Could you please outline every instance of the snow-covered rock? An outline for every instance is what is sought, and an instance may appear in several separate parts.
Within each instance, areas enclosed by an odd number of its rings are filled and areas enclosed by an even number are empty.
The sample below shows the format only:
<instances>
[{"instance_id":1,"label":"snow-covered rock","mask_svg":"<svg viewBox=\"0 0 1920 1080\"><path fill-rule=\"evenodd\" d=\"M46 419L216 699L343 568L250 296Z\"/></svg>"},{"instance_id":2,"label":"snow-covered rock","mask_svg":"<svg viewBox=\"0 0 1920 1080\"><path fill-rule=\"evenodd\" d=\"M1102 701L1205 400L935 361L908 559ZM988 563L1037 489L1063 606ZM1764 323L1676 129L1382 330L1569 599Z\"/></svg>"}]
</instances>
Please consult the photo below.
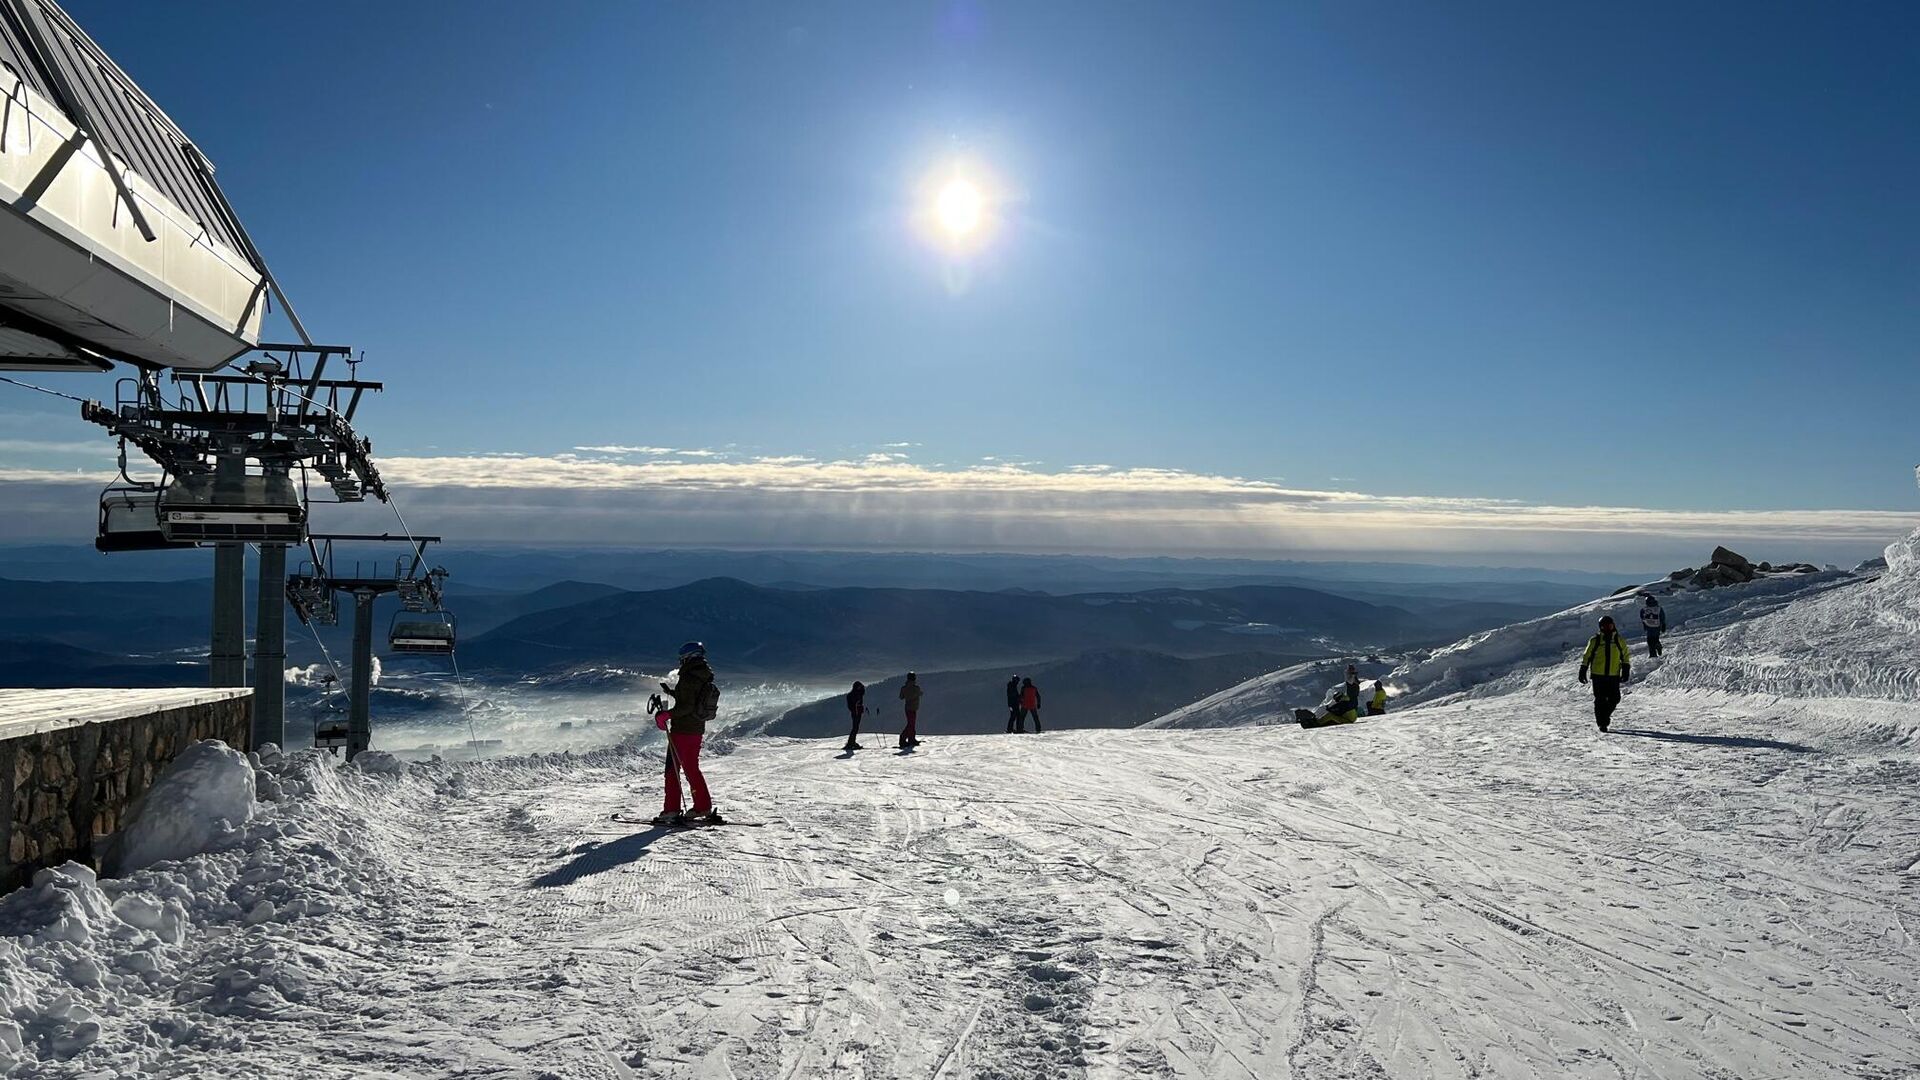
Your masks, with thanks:
<instances>
[{"instance_id":1,"label":"snow-covered rock","mask_svg":"<svg viewBox=\"0 0 1920 1080\"><path fill-rule=\"evenodd\" d=\"M130 814L126 826L113 838L105 862L110 873L118 877L158 862L181 859L228 844L252 817L256 803L255 771L247 756L214 739L188 745L161 773Z\"/></svg>"}]
</instances>

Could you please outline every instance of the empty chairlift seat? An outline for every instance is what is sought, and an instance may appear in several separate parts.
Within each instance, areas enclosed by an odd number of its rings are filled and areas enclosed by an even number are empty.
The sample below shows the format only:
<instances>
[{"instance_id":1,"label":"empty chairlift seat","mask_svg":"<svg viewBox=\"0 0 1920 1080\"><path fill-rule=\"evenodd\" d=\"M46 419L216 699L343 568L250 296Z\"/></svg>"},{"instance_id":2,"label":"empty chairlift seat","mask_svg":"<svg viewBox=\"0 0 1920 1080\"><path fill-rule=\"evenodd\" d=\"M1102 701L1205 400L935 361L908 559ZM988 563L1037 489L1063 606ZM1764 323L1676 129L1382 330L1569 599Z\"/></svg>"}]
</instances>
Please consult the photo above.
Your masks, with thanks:
<instances>
[{"instance_id":1,"label":"empty chairlift seat","mask_svg":"<svg viewBox=\"0 0 1920 1080\"><path fill-rule=\"evenodd\" d=\"M299 543L305 540L305 507L291 478L280 475L254 475L218 480L210 474L175 478L160 492L159 517L161 529L167 541L193 543L238 542L269 543Z\"/></svg>"},{"instance_id":2,"label":"empty chairlift seat","mask_svg":"<svg viewBox=\"0 0 1920 1080\"><path fill-rule=\"evenodd\" d=\"M447 655L454 653L456 639L456 623L452 614L444 611L401 611L395 615L390 627L389 646L393 652Z\"/></svg>"},{"instance_id":3,"label":"empty chairlift seat","mask_svg":"<svg viewBox=\"0 0 1920 1080\"><path fill-rule=\"evenodd\" d=\"M137 487L114 487L105 491L101 497L96 549L103 552L142 551L194 547L192 542L169 540L161 528L159 513L160 492L156 489Z\"/></svg>"}]
</instances>

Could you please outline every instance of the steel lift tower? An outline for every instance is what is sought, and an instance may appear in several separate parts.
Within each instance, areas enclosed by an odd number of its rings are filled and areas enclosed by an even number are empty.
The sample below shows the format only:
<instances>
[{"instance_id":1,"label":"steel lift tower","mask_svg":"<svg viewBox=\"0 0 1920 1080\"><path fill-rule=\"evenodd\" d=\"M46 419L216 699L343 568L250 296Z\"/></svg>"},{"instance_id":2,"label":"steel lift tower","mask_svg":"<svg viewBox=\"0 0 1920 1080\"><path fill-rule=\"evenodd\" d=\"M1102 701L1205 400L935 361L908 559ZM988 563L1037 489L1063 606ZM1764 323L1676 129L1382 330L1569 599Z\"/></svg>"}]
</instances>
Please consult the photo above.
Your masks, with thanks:
<instances>
[{"instance_id":1,"label":"steel lift tower","mask_svg":"<svg viewBox=\"0 0 1920 1080\"><path fill-rule=\"evenodd\" d=\"M386 502L389 494L371 457L371 444L352 430L351 421L365 392L382 388L375 382L324 378L328 359L348 352L343 347L270 345L236 374L173 373L171 398L156 372L121 380L114 407L86 401L81 415L121 439L123 464L127 445L135 447L163 470L161 483L117 486L103 494L98 545L103 551L214 545L215 565L210 661L213 686L246 686L244 570L245 545L256 544L261 554L253 671L255 743L284 743L284 692L286 547L307 540L308 507L315 502L360 502L369 495ZM315 480L332 498L315 499Z\"/></svg>"},{"instance_id":2,"label":"steel lift tower","mask_svg":"<svg viewBox=\"0 0 1920 1080\"><path fill-rule=\"evenodd\" d=\"M363 392L378 384L323 378L329 359L347 356L346 348L318 345L306 329L215 179L213 166L179 127L54 0L0 0L0 371L109 371L122 362L137 373L121 382L113 407L84 401L83 416L121 438L121 480L102 496L98 545L103 551L202 546L216 549L210 679L215 687L246 684L244 568L247 543L261 549L260 602L254 661L256 743L283 741L285 548L306 538L309 487L317 477L339 502L389 497L351 420ZM299 337L293 345L261 345L261 324L271 298ZM136 482L125 471L129 443L162 468L159 482ZM238 373L211 374L239 362Z\"/></svg>"},{"instance_id":3,"label":"steel lift tower","mask_svg":"<svg viewBox=\"0 0 1920 1080\"><path fill-rule=\"evenodd\" d=\"M368 749L371 741L370 703L374 603L380 595L398 594L404 610L396 615L389 632L389 647L397 651L452 656L455 645L454 620L442 605L445 569L425 567L425 547L440 540L437 536L336 534L308 536L310 559L286 584L286 598L304 624L337 625L339 614L333 595L340 592L352 598L354 606L349 716L344 748L349 760ZM337 570L332 548L335 542L407 542L411 551L397 559L390 573L383 562L353 563L350 573Z\"/></svg>"}]
</instances>

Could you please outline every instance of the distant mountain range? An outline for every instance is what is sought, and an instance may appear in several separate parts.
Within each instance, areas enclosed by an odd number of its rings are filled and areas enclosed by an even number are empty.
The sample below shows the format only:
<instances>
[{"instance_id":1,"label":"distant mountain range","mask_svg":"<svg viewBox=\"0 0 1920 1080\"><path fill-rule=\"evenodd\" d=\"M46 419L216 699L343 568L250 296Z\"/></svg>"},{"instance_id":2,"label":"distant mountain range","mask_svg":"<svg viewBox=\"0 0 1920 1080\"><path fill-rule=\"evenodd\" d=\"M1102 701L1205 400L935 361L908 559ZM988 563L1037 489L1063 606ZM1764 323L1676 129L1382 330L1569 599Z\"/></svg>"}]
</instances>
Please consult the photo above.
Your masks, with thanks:
<instances>
[{"instance_id":1,"label":"distant mountain range","mask_svg":"<svg viewBox=\"0 0 1920 1080\"><path fill-rule=\"evenodd\" d=\"M558 547L436 547L429 554L453 573L453 584L491 591L522 593L564 581L593 582L630 590L662 590L718 576L774 587L891 587L994 591L1017 588L1060 594L1169 588L1213 588L1253 584L1302 586L1352 596L1356 589L1389 595L1541 604L1556 609L1589 599L1628 581L1647 580L1655 571L1615 574L1523 568L1212 558L1167 558L975 553L681 550L626 550ZM41 580L130 581L207 580L211 567L206 554L188 551L134 552L102 556L85 543L0 545L0 577Z\"/></svg>"},{"instance_id":2,"label":"distant mountain range","mask_svg":"<svg viewBox=\"0 0 1920 1080\"><path fill-rule=\"evenodd\" d=\"M1026 591L983 592L930 589L772 589L730 579L713 579L667 590L615 593L517 618L464 643L460 654L470 670L525 671L589 664L640 665L672 660L664 654L685 639L703 640L720 664L734 671L825 676L917 667L950 669L1059 660L1091 650L1146 650L1177 657L1317 651L1316 638L1356 646L1452 641L1465 632L1539 613L1533 606L1422 601L1424 613L1296 587L1250 586L1203 590L1162 590L1058 596Z\"/></svg>"},{"instance_id":3,"label":"distant mountain range","mask_svg":"<svg viewBox=\"0 0 1920 1080\"><path fill-rule=\"evenodd\" d=\"M707 640L734 672L814 678L914 666L950 670L1059 661L1097 650L1139 650L1179 658L1256 653L1297 656L1329 646L1382 647L1451 641L1466 633L1537 616L1600 591L1574 584L1525 580L1509 571L1505 580L1475 580L1459 569L1403 567L1407 582L1351 578L1305 584L1259 572L1286 568L1336 576L1394 569L1385 565L1271 563L1248 560L1115 559L1075 556L494 550L445 554L454 571L447 602L459 621L462 665L500 675L558 672L593 665L625 667L670 665L675 644L690 637ZM179 661L204 662L211 613L210 560L183 551L105 556L75 546L0 547L0 681L21 685L148 685L183 682ZM321 660L314 632L289 619L287 650L291 667ZM140 568L168 576L155 580L28 580L30 575L65 570L96 575ZM350 625L316 630L337 660L347 654ZM716 577L686 582L684 575L715 566L733 566L765 580ZM376 651L380 653L395 602L385 597L376 608ZM661 588L623 588L628 580L671 582ZM621 579L552 578L567 570ZM390 663L431 666L437 661L388 657ZM249 610L257 589L246 583Z\"/></svg>"},{"instance_id":4,"label":"distant mountain range","mask_svg":"<svg viewBox=\"0 0 1920 1080\"><path fill-rule=\"evenodd\" d=\"M1199 658L1183 658L1136 650L1110 650L1026 667L919 673L924 694L917 726L924 737L1004 732L1008 711L1004 704L1005 682L1014 673L1033 679L1043 694L1042 722L1046 730L1131 727L1300 659L1263 653L1245 653ZM766 734L798 737L845 738L850 716L840 695L792 709L763 728ZM904 722L898 695L905 675L897 674L868 685L864 746L888 746Z\"/></svg>"}]
</instances>

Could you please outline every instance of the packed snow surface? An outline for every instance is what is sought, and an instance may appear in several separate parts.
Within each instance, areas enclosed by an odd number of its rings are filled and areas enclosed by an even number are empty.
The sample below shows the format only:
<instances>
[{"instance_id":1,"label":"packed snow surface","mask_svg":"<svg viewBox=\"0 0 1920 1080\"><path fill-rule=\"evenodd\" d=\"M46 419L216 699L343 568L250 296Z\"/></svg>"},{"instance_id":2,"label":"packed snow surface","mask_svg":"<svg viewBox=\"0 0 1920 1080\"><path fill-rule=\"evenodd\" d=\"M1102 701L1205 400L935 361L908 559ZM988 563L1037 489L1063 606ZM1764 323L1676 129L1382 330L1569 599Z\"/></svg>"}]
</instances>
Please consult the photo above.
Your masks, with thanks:
<instances>
[{"instance_id":1,"label":"packed snow surface","mask_svg":"<svg viewBox=\"0 0 1920 1080\"><path fill-rule=\"evenodd\" d=\"M719 804L743 824L676 832L611 819L658 810L660 757L651 748L470 763L344 769L310 752L251 763L261 804L213 849L106 880L71 864L0 900L0 1072L10 1076L589 1077L1573 1077L1704 1078L1913 1077L1920 1066L1920 698L1915 697L1920 574L1895 554L1884 574L1730 588L1675 623L1663 666L1645 663L1607 735L1596 732L1556 628L1516 631L1530 646L1481 637L1491 688L1440 689L1476 662L1465 648L1433 676L1427 702L1340 729L1263 726L948 737L928 730L919 753L756 738L706 761Z\"/></svg>"}]
</instances>

